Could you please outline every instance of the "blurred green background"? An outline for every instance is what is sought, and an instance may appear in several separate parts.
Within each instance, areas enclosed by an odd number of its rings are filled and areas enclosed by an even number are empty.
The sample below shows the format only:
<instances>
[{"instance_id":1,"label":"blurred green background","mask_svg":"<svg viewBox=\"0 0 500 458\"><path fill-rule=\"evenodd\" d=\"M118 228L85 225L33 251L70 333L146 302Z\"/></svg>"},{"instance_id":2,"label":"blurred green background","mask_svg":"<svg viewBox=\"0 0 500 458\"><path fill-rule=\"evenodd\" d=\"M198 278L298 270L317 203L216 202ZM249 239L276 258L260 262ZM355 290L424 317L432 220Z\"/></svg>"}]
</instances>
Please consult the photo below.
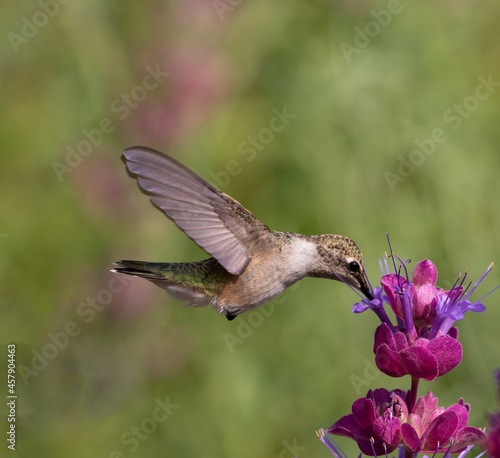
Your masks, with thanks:
<instances>
[{"instance_id":1,"label":"blurred green background","mask_svg":"<svg viewBox=\"0 0 500 458\"><path fill-rule=\"evenodd\" d=\"M325 1L212 0L121 2L43 0L39 2L3 2L0 8L0 65L2 86L0 179L0 243L2 367L6 367L6 343L17 344L18 431L16 455L24 457L318 457L330 455L314 434L349 412L353 401L374 387L409 389L409 378L392 379L374 372L372 349L376 315L350 313L357 296L339 283L316 279L304 280L266 307L229 322L209 309L187 309L144 280L132 278L121 284L109 269L116 260L185 261L203 259L206 255L148 202L125 172L119 156L125 147L141 143L168 152L241 202L272 228L309 234L338 233L352 237L362 249L370 279L376 284L388 230L395 252L406 260L433 259L439 270L438 284L448 288L467 267L472 280L478 279L491 261L499 261L500 79L498 28L499 2ZM487 299L485 314L471 314L458 324L465 354L461 365L445 377L421 387L420 395L432 390L446 408L463 396L472 406L469 424L483 428L486 412L497 404L491 372L500 365L498 292ZM267 130L276 111L289 113L288 123L278 133ZM500 272L496 266L474 299L500 284ZM353 441L339 439L349 457L359 454ZM252 152L248 149L253 137L262 138ZM2 375L1 393L8 391Z\"/></svg>"}]
</instances>

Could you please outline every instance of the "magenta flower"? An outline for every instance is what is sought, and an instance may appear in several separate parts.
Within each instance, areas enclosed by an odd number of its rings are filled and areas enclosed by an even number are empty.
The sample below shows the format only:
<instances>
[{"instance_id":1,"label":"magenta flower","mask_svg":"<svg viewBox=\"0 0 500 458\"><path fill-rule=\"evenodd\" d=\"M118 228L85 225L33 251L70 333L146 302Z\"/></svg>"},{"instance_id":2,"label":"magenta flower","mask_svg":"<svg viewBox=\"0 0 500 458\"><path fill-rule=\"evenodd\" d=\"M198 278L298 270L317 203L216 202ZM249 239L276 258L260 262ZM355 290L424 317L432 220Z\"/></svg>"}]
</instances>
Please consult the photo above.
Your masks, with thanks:
<instances>
[{"instance_id":1,"label":"magenta flower","mask_svg":"<svg viewBox=\"0 0 500 458\"><path fill-rule=\"evenodd\" d=\"M488 435L488 439L486 447L491 457L500 458L500 412L498 412L489 416L489 424L487 430ZM498 387L499 397L500 399L500 369L495 372L495 376Z\"/></svg>"},{"instance_id":2,"label":"magenta flower","mask_svg":"<svg viewBox=\"0 0 500 458\"><path fill-rule=\"evenodd\" d=\"M471 295L493 267L493 263L491 263L485 272L469 291L467 292L471 283L464 289L462 286L467 276L466 272L459 286L452 288L452 290L438 295L435 311L436 315L432 323L429 333L429 338L434 338L436 335L448 333L455 321L463 319L465 312L469 311L478 312L483 312L487 309L480 301L496 290L500 285L495 288L478 301L473 303L468 300Z\"/></svg>"},{"instance_id":3,"label":"magenta flower","mask_svg":"<svg viewBox=\"0 0 500 458\"><path fill-rule=\"evenodd\" d=\"M400 377L408 374L416 378L422 378L426 380L432 380L447 373L459 364L462 358L462 345L457 341L458 333L457 328L452 328L448 335L438 337L432 340L424 338L418 338L410 345L406 335L400 331L393 333L387 324L383 323L376 329L374 349L376 366L384 373L393 377Z\"/></svg>"},{"instance_id":4,"label":"magenta flower","mask_svg":"<svg viewBox=\"0 0 500 458\"><path fill-rule=\"evenodd\" d=\"M384 275L381 279L381 283L388 298L389 303L396 316L401 319L404 319L404 312L402 300L402 295L408 287L410 290L410 299L412 307L412 313L415 327L419 328L423 325L432 323L436 315L436 306L438 301L438 297L444 294L449 294L450 292L443 292L443 290L435 286L437 278L437 270L434 264L428 260L424 260L416 264L413 270L411 283L405 278L395 274ZM452 293L457 294L458 290Z\"/></svg>"},{"instance_id":5,"label":"magenta flower","mask_svg":"<svg viewBox=\"0 0 500 458\"><path fill-rule=\"evenodd\" d=\"M486 447L491 457L500 458L500 412L495 415L491 415L489 421L488 435L488 439Z\"/></svg>"},{"instance_id":6,"label":"magenta flower","mask_svg":"<svg viewBox=\"0 0 500 458\"><path fill-rule=\"evenodd\" d=\"M406 395L403 391L397 390L390 392L383 387L374 391L370 390L365 398L361 398L355 401L352 406L352 413L343 417L330 427L327 432L331 434L350 437L356 441L362 453L370 456L383 455L396 449L401 442L401 421L399 417L403 414L406 418L408 413L404 399Z\"/></svg>"},{"instance_id":7,"label":"magenta flower","mask_svg":"<svg viewBox=\"0 0 500 458\"><path fill-rule=\"evenodd\" d=\"M432 339L439 335L444 335L448 334L454 322L464 318L465 311L484 312L485 306L480 302L470 302L469 297L492 268L492 263L471 290L467 292L468 288L462 287L468 274L464 275L460 283L456 282L455 286L450 291L445 291L436 286L437 270L434 264L429 260L423 260L416 264L413 270L411 280L407 277L406 264L410 261L403 261L395 274L390 274L386 263L384 275L380 279L384 294L377 286L372 292L374 299L370 300L366 298L353 306L353 313L360 313L369 308L375 312L382 322L387 324L393 332L402 331L407 335L410 344L419 337ZM383 309L383 303L389 304L397 319L397 326L393 325ZM404 269L405 276L400 275Z\"/></svg>"},{"instance_id":8,"label":"magenta flower","mask_svg":"<svg viewBox=\"0 0 500 458\"><path fill-rule=\"evenodd\" d=\"M463 286L466 276L449 291L445 291L436 286L437 270L434 264L429 260L423 260L414 267L411 281L408 277L406 266L408 261L402 262L396 274L390 274L386 263L384 274L381 279L381 288L376 287L372 292L373 300L366 299L354 305L353 312L359 313L369 308L375 312L383 323L376 330L374 348L375 360L378 368L389 376L400 377L408 374L415 378L430 380L445 374L458 365L462 358L462 347L458 339L458 330L452 326L455 320L462 319L466 310L481 312L486 309L481 302L470 303L469 299L470 295L490 270L491 266L469 292ZM396 317L397 325L393 324L385 312L384 303L389 304Z\"/></svg>"},{"instance_id":9,"label":"magenta flower","mask_svg":"<svg viewBox=\"0 0 500 458\"><path fill-rule=\"evenodd\" d=\"M448 408L438 407L438 400L432 392L423 397L417 396L419 382L422 378L429 381L449 372L462 361L462 346L458 339L458 330L452 325L458 320L463 319L466 311L484 312L485 307L480 301L472 302L468 299L491 269L492 263L474 285L465 283L467 272L459 277L451 289L445 291L436 285L438 275L436 266L429 260L424 260L416 264L410 276L407 267L409 260L403 261L392 253L394 272L390 274L386 256L379 287L370 287L372 299L365 298L353 306L353 312L358 314L370 308L379 318L382 323L376 328L373 348L376 364L379 370L392 377L411 376L411 387L408 391L379 389L369 391L366 397L356 400L352 406L352 413L341 418L328 429L328 433L353 438L363 454L371 456L387 456L397 448L399 457L415 457L420 451L433 457L440 452L446 457L453 453L460 453L462 458L476 445L488 446L492 456L500 458L500 414L490 418L490 433L488 437L481 429L467 426L470 406L462 399ZM337 445L322 431L319 437L335 457L345 457ZM396 318L388 318L391 310Z\"/></svg>"},{"instance_id":10,"label":"magenta flower","mask_svg":"<svg viewBox=\"0 0 500 458\"><path fill-rule=\"evenodd\" d=\"M469 404L465 404L462 397L459 402L446 409L437 406L438 400L430 391L425 397L421 397L416 403L414 411L408 417L407 422L402 425L402 438L406 448L414 452L424 451L429 452L444 452L448 451L451 453L460 452L470 445L484 444L487 438L483 431L477 428L467 426L468 416L470 409Z\"/></svg>"},{"instance_id":11,"label":"magenta flower","mask_svg":"<svg viewBox=\"0 0 500 458\"><path fill-rule=\"evenodd\" d=\"M369 391L366 397L356 400L352 407L352 414L343 417L328 429L328 433L352 438L356 441L362 453L369 456L385 455L400 447L412 452L426 452L430 453L441 452L460 452L470 445L484 444L487 437L480 429L467 426L468 416L470 406L461 399L447 409L438 406L438 400L431 392L418 400L412 413L409 413L405 399L406 393L400 390L390 392L385 389L378 389L374 391Z\"/></svg>"},{"instance_id":12,"label":"magenta flower","mask_svg":"<svg viewBox=\"0 0 500 458\"><path fill-rule=\"evenodd\" d=\"M464 289L462 285L466 277L465 274L459 287L455 285L450 291L444 291L436 286L437 270L434 264L429 260L423 260L416 264L412 273L412 281L397 274L386 274L381 279L381 283L387 298L388 302L397 318L403 320L408 334L414 336L418 335L425 337L432 325L436 324L434 335L440 332L446 334L455 320L462 319L464 314L467 310L481 312L485 310L484 305L479 302L473 304L467 299L478 284L491 269L491 265L472 290L464 298ZM451 323L447 323L446 330L442 325L445 318L452 319Z\"/></svg>"}]
</instances>

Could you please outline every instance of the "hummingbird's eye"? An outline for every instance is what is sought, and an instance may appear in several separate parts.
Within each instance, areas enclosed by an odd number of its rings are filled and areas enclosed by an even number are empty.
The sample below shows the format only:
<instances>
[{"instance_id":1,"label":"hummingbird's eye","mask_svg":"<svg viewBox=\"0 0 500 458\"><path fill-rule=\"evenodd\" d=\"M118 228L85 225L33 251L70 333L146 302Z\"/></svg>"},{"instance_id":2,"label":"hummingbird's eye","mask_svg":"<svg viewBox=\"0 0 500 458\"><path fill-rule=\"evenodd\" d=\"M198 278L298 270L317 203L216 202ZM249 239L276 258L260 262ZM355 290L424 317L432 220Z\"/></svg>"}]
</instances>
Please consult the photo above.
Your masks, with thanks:
<instances>
[{"instance_id":1,"label":"hummingbird's eye","mask_svg":"<svg viewBox=\"0 0 500 458\"><path fill-rule=\"evenodd\" d=\"M360 270L360 266L358 262L356 261L352 261L348 263L349 267L349 270L352 272L358 272Z\"/></svg>"}]
</instances>

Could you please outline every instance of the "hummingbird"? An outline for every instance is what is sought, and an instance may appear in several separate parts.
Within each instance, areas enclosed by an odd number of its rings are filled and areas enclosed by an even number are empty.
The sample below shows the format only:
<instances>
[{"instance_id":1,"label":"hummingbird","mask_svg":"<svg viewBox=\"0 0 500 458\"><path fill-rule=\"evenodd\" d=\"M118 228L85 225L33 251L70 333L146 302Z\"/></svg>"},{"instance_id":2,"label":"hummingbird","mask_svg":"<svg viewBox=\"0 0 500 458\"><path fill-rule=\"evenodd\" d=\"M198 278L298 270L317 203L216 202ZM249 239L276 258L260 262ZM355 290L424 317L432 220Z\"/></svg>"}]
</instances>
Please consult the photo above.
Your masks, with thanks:
<instances>
[{"instance_id":1,"label":"hummingbird","mask_svg":"<svg viewBox=\"0 0 500 458\"><path fill-rule=\"evenodd\" d=\"M124 260L114 263L113 272L144 278L167 291L173 298L184 301L188 306L199 307L210 305L220 314L230 320L273 299L294 283L306 277L315 277L341 281L360 291L369 299L373 299L370 286L363 268L362 255L354 241L342 235L306 235L272 230L234 199L216 188L181 163L169 156L148 147L135 146L125 149L122 158L130 175L137 180L139 187L150 198L151 202L212 257L201 261L180 263L150 262Z\"/></svg>"}]
</instances>

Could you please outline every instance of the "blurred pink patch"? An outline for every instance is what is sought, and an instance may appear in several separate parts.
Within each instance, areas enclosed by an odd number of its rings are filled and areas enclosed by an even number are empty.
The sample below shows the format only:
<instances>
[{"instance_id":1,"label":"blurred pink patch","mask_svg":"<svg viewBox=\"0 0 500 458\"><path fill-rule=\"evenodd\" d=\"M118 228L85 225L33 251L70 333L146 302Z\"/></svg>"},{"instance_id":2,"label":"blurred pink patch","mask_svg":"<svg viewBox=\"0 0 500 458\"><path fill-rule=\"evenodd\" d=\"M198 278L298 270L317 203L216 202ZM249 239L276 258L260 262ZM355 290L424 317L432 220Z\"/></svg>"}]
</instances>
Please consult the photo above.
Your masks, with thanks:
<instances>
[{"instance_id":1,"label":"blurred pink patch","mask_svg":"<svg viewBox=\"0 0 500 458\"><path fill-rule=\"evenodd\" d=\"M127 198L128 183L123 173L118 173L117 164L117 160L119 164L120 151L110 152L97 149L72 172L70 176L78 191L78 197L85 212L91 217L97 220L106 220L121 219L130 216L129 205Z\"/></svg>"},{"instance_id":2,"label":"blurred pink patch","mask_svg":"<svg viewBox=\"0 0 500 458\"><path fill-rule=\"evenodd\" d=\"M115 273L108 274L114 277L119 276L121 281L126 285L123 289L106 308L107 314L112 321L119 323L133 321L156 310L161 304L165 302L165 295L160 289L152 288L150 284L133 277L128 277Z\"/></svg>"},{"instance_id":3,"label":"blurred pink patch","mask_svg":"<svg viewBox=\"0 0 500 458\"><path fill-rule=\"evenodd\" d=\"M223 103L231 83L230 72L225 58L220 52L207 48L193 47L189 45L184 45L170 50L160 67L170 74L158 89L158 93L152 94L133 111L128 125L135 135L148 139L148 143L166 143L170 146L180 143L186 137L193 133L203 125L217 107Z\"/></svg>"}]
</instances>

